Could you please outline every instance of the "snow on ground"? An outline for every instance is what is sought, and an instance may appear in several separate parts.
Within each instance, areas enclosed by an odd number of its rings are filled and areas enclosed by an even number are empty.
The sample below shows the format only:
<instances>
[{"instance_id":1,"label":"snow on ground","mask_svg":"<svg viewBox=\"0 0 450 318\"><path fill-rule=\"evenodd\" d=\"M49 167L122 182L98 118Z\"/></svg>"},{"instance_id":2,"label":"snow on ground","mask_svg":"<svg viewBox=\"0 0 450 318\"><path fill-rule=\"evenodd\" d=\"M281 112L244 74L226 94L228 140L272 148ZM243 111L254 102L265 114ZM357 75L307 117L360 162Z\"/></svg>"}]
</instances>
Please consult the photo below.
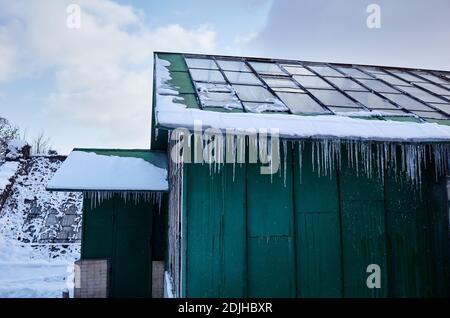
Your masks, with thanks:
<instances>
[{"instance_id":1,"label":"snow on ground","mask_svg":"<svg viewBox=\"0 0 450 318\"><path fill-rule=\"evenodd\" d=\"M167 170L156 166L140 158L124 157L109 155L101 155L91 152L79 151L75 150L69 156L48 184L47 188L54 190L62 190L66 189L75 191L86 190L119 191L164 191L168 189Z\"/></svg>"},{"instance_id":2,"label":"snow on ground","mask_svg":"<svg viewBox=\"0 0 450 318\"><path fill-rule=\"evenodd\" d=\"M61 164L61 160L56 158L40 157L33 157L19 162L17 175L11 193L0 212L0 297L61 297L64 290L69 289L74 261L79 258L80 248L79 238L81 222L81 195L73 193L52 193L45 190L45 186L54 173Z\"/></svg>"},{"instance_id":3,"label":"snow on ground","mask_svg":"<svg viewBox=\"0 0 450 318\"><path fill-rule=\"evenodd\" d=\"M4 191L7 185L10 184L10 180L15 174L18 168L19 164L19 162L5 162L4 164L0 165L0 194Z\"/></svg>"}]
</instances>

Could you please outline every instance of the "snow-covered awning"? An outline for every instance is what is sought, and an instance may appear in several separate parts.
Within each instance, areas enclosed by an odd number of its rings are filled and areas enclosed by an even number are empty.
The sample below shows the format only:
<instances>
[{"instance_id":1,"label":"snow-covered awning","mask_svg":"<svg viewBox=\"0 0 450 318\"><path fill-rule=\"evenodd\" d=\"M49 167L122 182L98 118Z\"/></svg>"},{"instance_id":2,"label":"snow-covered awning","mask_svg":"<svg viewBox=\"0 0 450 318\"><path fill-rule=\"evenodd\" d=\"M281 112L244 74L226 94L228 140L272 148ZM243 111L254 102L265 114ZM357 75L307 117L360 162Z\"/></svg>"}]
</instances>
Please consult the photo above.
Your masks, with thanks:
<instances>
[{"instance_id":1,"label":"snow-covered awning","mask_svg":"<svg viewBox=\"0 0 450 318\"><path fill-rule=\"evenodd\" d=\"M47 186L47 190L52 191L74 191L87 192L92 191L143 192L168 191L167 170L167 157L165 153L161 152L141 150L109 150L87 149L74 149L55 174Z\"/></svg>"}]
</instances>

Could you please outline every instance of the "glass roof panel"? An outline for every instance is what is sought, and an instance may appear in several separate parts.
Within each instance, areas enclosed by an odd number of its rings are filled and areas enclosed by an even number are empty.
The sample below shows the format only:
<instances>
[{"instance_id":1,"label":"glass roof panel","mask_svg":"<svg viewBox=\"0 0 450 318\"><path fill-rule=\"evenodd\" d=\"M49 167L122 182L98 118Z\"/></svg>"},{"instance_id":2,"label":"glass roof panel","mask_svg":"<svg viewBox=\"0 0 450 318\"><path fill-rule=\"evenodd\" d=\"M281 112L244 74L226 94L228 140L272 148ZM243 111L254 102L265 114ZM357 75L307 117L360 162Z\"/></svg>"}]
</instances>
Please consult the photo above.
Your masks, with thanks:
<instances>
[{"instance_id":1,"label":"glass roof panel","mask_svg":"<svg viewBox=\"0 0 450 318\"><path fill-rule=\"evenodd\" d=\"M235 108L242 109L241 103L239 101L236 95L233 93L214 92L208 91L199 91L199 97L203 107L221 107L226 109L230 109Z\"/></svg>"},{"instance_id":2,"label":"glass roof panel","mask_svg":"<svg viewBox=\"0 0 450 318\"><path fill-rule=\"evenodd\" d=\"M291 93L285 93L281 92L277 94L282 101L289 107L292 113L297 114L302 114L306 113L310 114L315 113L321 113L328 112L322 106L312 99L309 95L305 94Z\"/></svg>"},{"instance_id":3,"label":"glass roof panel","mask_svg":"<svg viewBox=\"0 0 450 318\"><path fill-rule=\"evenodd\" d=\"M371 79L372 77L354 68L348 67L338 67L338 69L349 76L357 78L362 78Z\"/></svg>"},{"instance_id":4,"label":"glass roof panel","mask_svg":"<svg viewBox=\"0 0 450 318\"><path fill-rule=\"evenodd\" d=\"M401 115L405 115L410 114L400 109L375 109L372 111L381 112L383 114Z\"/></svg>"},{"instance_id":5,"label":"glass roof panel","mask_svg":"<svg viewBox=\"0 0 450 318\"><path fill-rule=\"evenodd\" d=\"M293 81L289 78L283 77L269 77L265 76L267 77L263 77L264 81L268 84L267 85L273 89L274 88L280 87L293 88L298 88L298 85Z\"/></svg>"},{"instance_id":6,"label":"glass roof panel","mask_svg":"<svg viewBox=\"0 0 450 318\"><path fill-rule=\"evenodd\" d=\"M224 84L205 83L199 82L195 82L195 86L197 87L198 92L217 92L230 93L233 91L232 90L231 86Z\"/></svg>"},{"instance_id":7,"label":"glass roof panel","mask_svg":"<svg viewBox=\"0 0 450 318\"><path fill-rule=\"evenodd\" d=\"M398 87L415 97L420 99L421 100L426 102L430 102L445 103L445 101L435 96L430 94L423 90L416 87L402 87Z\"/></svg>"},{"instance_id":8,"label":"glass roof panel","mask_svg":"<svg viewBox=\"0 0 450 318\"><path fill-rule=\"evenodd\" d=\"M387 74L373 74L379 79L384 80L384 81L393 85L405 85L409 86L411 85L407 82L394 76Z\"/></svg>"},{"instance_id":9,"label":"glass roof panel","mask_svg":"<svg viewBox=\"0 0 450 318\"><path fill-rule=\"evenodd\" d=\"M409 110L415 110L432 111L432 109L424 104L406 95L402 94L397 94L383 93L382 95L388 98L402 107Z\"/></svg>"},{"instance_id":10,"label":"glass roof panel","mask_svg":"<svg viewBox=\"0 0 450 318\"><path fill-rule=\"evenodd\" d=\"M435 76L435 75L424 72L414 72L414 74L416 74L430 81L441 84L448 84L448 82L446 80L442 79L439 77Z\"/></svg>"},{"instance_id":11,"label":"glass roof panel","mask_svg":"<svg viewBox=\"0 0 450 318\"><path fill-rule=\"evenodd\" d=\"M407 73L403 71L394 70L390 70L391 72L392 73L400 77L409 82L414 81L421 81L421 79L411 74Z\"/></svg>"},{"instance_id":12,"label":"glass roof panel","mask_svg":"<svg viewBox=\"0 0 450 318\"><path fill-rule=\"evenodd\" d=\"M326 66L308 66L319 74L323 76L344 76L344 75L335 70L330 67Z\"/></svg>"},{"instance_id":13,"label":"glass roof panel","mask_svg":"<svg viewBox=\"0 0 450 318\"><path fill-rule=\"evenodd\" d=\"M283 92L300 93L305 93L305 91L299 88L286 88L276 87L272 89L277 92Z\"/></svg>"},{"instance_id":14,"label":"glass roof panel","mask_svg":"<svg viewBox=\"0 0 450 318\"><path fill-rule=\"evenodd\" d=\"M429 104L440 110L450 115L450 104L435 104L431 103Z\"/></svg>"},{"instance_id":15,"label":"glass roof panel","mask_svg":"<svg viewBox=\"0 0 450 318\"><path fill-rule=\"evenodd\" d=\"M244 102L243 104L245 109L249 112L257 113L268 112L289 112L289 108L283 104L281 103L262 103L248 102Z\"/></svg>"},{"instance_id":16,"label":"glass roof panel","mask_svg":"<svg viewBox=\"0 0 450 318\"><path fill-rule=\"evenodd\" d=\"M276 97L269 91L265 88L261 86L236 85L232 85L235 90L238 96L242 101L261 102L272 102L276 101Z\"/></svg>"},{"instance_id":17,"label":"glass roof panel","mask_svg":"<svg viewBox=\"0 0 450 318\"><path fill-rule=\"evenodd\" d=\"M382 82L378 80L372 80L364 79L360 79L359 81L371 89L378 92L393 93L398 92L397 90Z\"/></svg>"},{"instance_id":18,"label":"glass roof panel","mask_svg":"<svg viewBox=\"0 0 450 318\"><path fill-rule=\"evenodd\" d=\"M368 90L353 80L352 79L340 77L341 78L333 77L328 77L327 79L342 90L351 90L366 91Z\"/></svg>"},{"instance_id":19,"label":"glass roof panel","mask_svg":"<svg viewBox=\"0 0 450 318\"><path fill-rule=\"evenodd\" d=\"M316 75L304 67L303 67L295 65L282 65L284 69L290 73L292 75Z\"/></svg>"},{"instance_id":20,"label":"glass roof panel","mask_svg":"<svg viewBox=\"0 0 450 318\"><path fill-rule=\"evenodd\" d=\"M304 76L294 75L293 78L303 86L307 88L327 88L332 89L333 87L319 77L315 76Z\"/></svg>"},{"instance_id":21,"label":"glass roof panel","mask_svg":"<svg viewBox=\"0 0 450 318\"><path fill-rule=\"evenodd\" d=\"M243 62L242 61L230 60L217 60L217 62L222 69L226 71L230 71L247 72L251 72L250 68Z\"/></svg>"},{"instance_id":22,"label":"glass roof panel","mask_svg":"<svg viewBox=\"0 0 450 318\"><path fill-rule=\"evenodd\" d=\"M311 93L323 103L323 104L333 106L358 107L361 107L344 95L336 90L326 90L310 89L309 92Z\"/></svg>"},{"instance_id":23,"label":"glass roof panel","mask_svg":"<svg viewBox=\"0 0 450 318\"><path fill-rule=\"evenodd\" d=\"M252 73L238 72L224 71L225 75L231 84L249 84L262 85L261 81L257 78L257 76Z\"/></svg>"},{"instance_id":24,"label":"glass roof panel","mask_svg":"<svg viewBox=\"0 0 450 318\"><path fill-rule=\"evenodd\" d=\"M328 106L329 109L336 113L354 112L356 113L363 112L368 113L370 112L362 108L356 108L344 107Z\"/></svg>"},{"instance_id":25,"label":"glass roof panel","mask_svg":"<svg viewBox=\"0 0 450 318\"><path fill-rule=\"evenodd\" d=\"M194 81L208 82L213 83L226 83L226 82L220 71L216 70L193 69L190 69L191 75Z\"/></svg>"},{"instance_id":26,"label":"glass roof panel","mask_svg":"<svg viewBox=\"0 0 450 318\"><path fill-rule=\"evenodd\" d=\"M194 68L213 69L219 69L214 61L215 60L204 58L185 58L186 62L189 68Z\"/></svg>"},{"instance_id":27,"label":"glass roof panel","mask_svg":"<svg viewBox=\"0 0 450 318\"><path fill-rule=\"evenodd\" d=\"M388 101L380 97L373 93L369 92L348 92L348 94L370 109L377 109L381 108L388 109L397 109L397 107Z\"/></svg>"},{"instance_id":28,"label":"glass roof panel","mask_svg":"<svg viewBox=\"0 0 450 318\"><path fill-rule=\"evenodd\" d=\"M413 111L413 113L423 118L438 119L448 119L449 117L443 114L436 112L427 112L417 111Z\"/></svg>"},{"instance_id":29,"label":"glass roof panel","mask_svg":"<svg viewBox=\"0 0 450 318\"><path fill-rule=\"evenodd\" d=\"M273 63L257 62L250 62L251 66L259 73L261 74L278 75L286 75L277 64Z\"/></svg>"},{"instance_id":30,"label":"glass roof panel","mask_svg":"<svg viewBox=\"0 0 450 318\"><path fill-rule=\"evenodd\" d=\"M443 88L431 83L417 83L415 84L430 91L440 95L450 95L450 90Z\"/></svg>"}]
</instances>

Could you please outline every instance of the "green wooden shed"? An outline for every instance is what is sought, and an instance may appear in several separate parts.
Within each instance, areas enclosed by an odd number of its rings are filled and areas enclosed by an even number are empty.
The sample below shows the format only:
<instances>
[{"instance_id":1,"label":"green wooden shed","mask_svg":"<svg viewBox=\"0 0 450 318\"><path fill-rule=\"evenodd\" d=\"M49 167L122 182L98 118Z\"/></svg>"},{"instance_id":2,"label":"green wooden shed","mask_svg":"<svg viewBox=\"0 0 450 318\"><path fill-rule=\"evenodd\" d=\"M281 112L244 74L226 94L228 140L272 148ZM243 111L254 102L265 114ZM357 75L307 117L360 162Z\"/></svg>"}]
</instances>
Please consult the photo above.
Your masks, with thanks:
<instances>
[{"instance_id":1,"label":"green wooden shed","mask_svg":"<svg viewBox=\"0 0 450 318\"><path fill-rule=\"evenodd\" d=\"M151 149L167 151L169 167L168 225L166 267L166 294L178 297L448 297L450 293L450 258L447 184L450 132L450 73L439 71L256 58L184 54L155 52Z\"/></svg>"}]
</instances>

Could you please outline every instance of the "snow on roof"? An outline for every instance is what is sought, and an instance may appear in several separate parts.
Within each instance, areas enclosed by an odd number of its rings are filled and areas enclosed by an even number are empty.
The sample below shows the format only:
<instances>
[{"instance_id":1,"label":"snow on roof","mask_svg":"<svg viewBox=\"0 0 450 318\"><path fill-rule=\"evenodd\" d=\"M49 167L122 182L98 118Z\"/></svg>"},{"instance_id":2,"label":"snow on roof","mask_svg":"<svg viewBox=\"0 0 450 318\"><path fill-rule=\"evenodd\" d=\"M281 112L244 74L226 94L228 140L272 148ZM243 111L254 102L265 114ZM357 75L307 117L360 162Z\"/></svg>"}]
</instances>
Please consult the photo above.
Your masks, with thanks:
<instances>
[{"instance_id":1,"label":"snow on roof","mask_svg":"<svg viewBox=\"0 0 450 318\"><path fill-rule=\"evenodd\" d=\"M162 153L147 151L97 150L75 149L67 158L51 180L47 186L47 190L60 191L168 191L167 172L167 163L166 155Z\"/></svg>"},{"instance_id":2,"label":"snow on roof","mask_svg":"<svg viewBox=\"0 0 450 318\"><path fill-rule=\"evenodd\" d=\"M156 92L155 109L156 127L172 129L181 127L193 130L195 122L201 122L203 128L215 128L223 130L229 129L239 132L244 132L248 129L278 129L281 138L303 139L312 138L330 138L355 139L408 142L433 142L437 141L444 142L450 141L450 127L432 122L415 122L391 120L372 120L332 114L309 116L285 113L261 113L239 112L218 111L187 107L184 92L179 93L179 88L171 84L172 76L170 69L170 61L155 55L155 88ZM408 118L419 120L414 116ZM379 115L375 110L372 114Z\"/></svg>"}]
</instances>

